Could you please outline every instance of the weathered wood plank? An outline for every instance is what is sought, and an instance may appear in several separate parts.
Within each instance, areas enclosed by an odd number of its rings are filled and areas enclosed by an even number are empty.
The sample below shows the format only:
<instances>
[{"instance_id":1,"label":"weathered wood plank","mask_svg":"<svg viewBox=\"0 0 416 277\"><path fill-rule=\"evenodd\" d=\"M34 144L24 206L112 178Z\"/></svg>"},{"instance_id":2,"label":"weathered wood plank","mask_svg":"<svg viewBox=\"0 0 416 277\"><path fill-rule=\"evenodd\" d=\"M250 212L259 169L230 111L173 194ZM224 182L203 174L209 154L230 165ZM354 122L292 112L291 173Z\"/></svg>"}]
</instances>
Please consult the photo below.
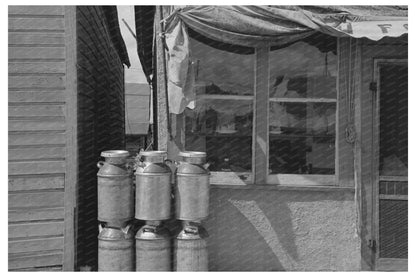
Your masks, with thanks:
<instances>
[{"instance_id":1,"label":"weathered wood plank","mask_svg":"<svg viewBox=\"0 0 416 277\"><path fill-rule=\"evenodd\" d=\"M23 106L18 105L14 106L14 105L8 107L8 115L11 117L17 117L21 116L25 117L38 116L65 116L65 106L63 105L21 105Z\"/></svg>"},{"instance_id":2,"label":"weathered wood plank","mask_svg":"<svg viewBox=\"0 0 416 277\"><path fill-rule=\"evenodd\" d=\"M36 267L58 265L62 264L63 259L63 255L62 252L52 252L54 253L47 254L28 256L23 256L21 257L17 256L13 257L9 257L8 263L9 269L14 269L32 267Z\"/></svg>"},{"instance_id":3,"label":"weathered wood plank","mask_svg":"<svg viewBox=\"0 0 416 277\"><path fill-rule=\"evenodd\" d=\"M169 138L168 125L169 127L169 115L167 112L168 108L167 97L167 90L166 67L165 65L166 61L166 55L162 37L157 35L156 42L156 55L157 59L156 64L157 64L156 68L157 70L156 74L157 88L156 99L153 100L157 102L156 103L155 112L157 112L157 122L156 122L158 138L157 141L158 144L157 149L164 151L168 151L167 146ZM155 18L155 22L160 22L164 17L162 9L159 5L156 9ZM160 33L162 32L160 24L155 24L155 32Z\"/></svg>"},{"instance_id":4,"label":"weathered wood plank","mask_svg":"<svg viewBox=\"0 0 416 277\"><path fill-rule=\"evenodd\" d=\"M64 191L48 191L46 192L40 192L18 193L9 193L8 197L9 209L22 208L26 208L33 207L31 208L40 207L59 207L64 205Z\"/></svg>"},{"instance_id":5,"label":"weathered wood plank","mask_svg":"<svg viewBox=\"0 0 416 277\"><path fill-rule=\"evenodd\" d=\"M8 67L8 73L11 74L17 74L21 73L26 74L36 74L43 73L41 74L54 73L59 73L64 74L65 72L65 62L9 62Z\"/></svg>"},{"instance_id":6,"label":"weathered wood plank","mask_svg":"<svg viewBox=\"0 0 416 277\"><path fill-rule=\"evenodd\" d=\"M62 271L62 266L49 266L45 267L41 267L23 268L13 269L9 269L9 272L24 272L28 271L33 272L47 272Z\"/></svg>"},{"instance_id":7,"label":"weathered wood plank","mask_svg":"<svg viewBox=\"0 0 416 277\"><path fill-rule=\"evenodd\" d=\"M28 240L9 241L8 246L8 253L11 254L26 252L42 251L59 250L63 250L63 237L54 237L50 238L47 238Z\"/></svg>"},{"instance_id":8,"label":"weathered wood plank","mask_svg":"<svg viewBox=\"0 0 416 277\"><path fill-rule=\"evenodd\" d=\"M9 84L9 88L64 88L65 76L53 75L47 75L43 76L9 76L8 78Z\"/></svg>"},{"instance_id":9,"label":"weathered wood plank","mask_svg":"<svg viewBox=\"0 0 416 277\"><path fill-rule=\"evenodd\" d=\"M46 208L32 209L34 208L25 209L9 210L8 215L8 221L11 222L27 221L42 220L53 220L64 219L64 209L63 207L61 208Z\"/></svg>"},{"instance_id":10,"label":"weathered wood plank","mask_svg":"<svg viewBox=\"0 0 416 277\"><path fill-rule=\"evenodd\" d=\"M31 59L29 60L40 59L44 60L53 59L65 59L65 47L15 47L13 46L8 48L9 52L8 59L11 60L20 60Z\"/></svg>"},{"instance_id":11,"label":"weathered wood plank","mask_svg":"<svg viewBox=\"0 0 416 277\"><path fill-rule=\"evenodd\" d=\"M8 160L10 161L23 160L44 159L48 159L65 158L66 153L65 152L66 150L64 146L60 147L55 147L25 148L13 148L8 150Z\"/></svg>"},{"instance_id":12,"label":"weathered wood plank","mask_svg":"<svg viewBox=\"0 0 416 277\"><path fill-rule=\"evenodd\" d=\"M33 6L28 6L24 5L26 6L8 6L8 14L11 15L64 15L63 6Z\"/></svg>"},{"instance_id":13,"label":"weathered wood plank","mask_svg":"<svg viewBox=\"0 0 416 277\"><path fill-rule=\"evenodd\" d=\"M8 182L8 191L19 191L39 189L60 189L64 188L64 176L51 176L45 175L47 176L32 176L16 177L10 176Z\"/></svg>"},{"instance_id":14,"label":"weathered wood plank","mask_svg":"<svg viewBox=\"0 0 416 277\"><path fill-rule=\"evenodd\" d=\"M39 120L9 120L9 131L51 131L53 130L58 131L62 130L63 132L65 129L65 122L63 119L51 120L41 120L37 119Z\"/></svg>"},{"instance_id":15,"label":"weathered wood plank","mask_svg":"<svg viewBox=\"0 0 416 277\"><path fill-rule=\"evenodd\" d=\"M63 46L65 42L65 33L34 33L14 32L8 32L8 44L11 45L52 45Z\"/></svg>"},{"instance_id":16,"label":"weathered wood plank","mask_svg":"<svg viewBox=\"0 0 416 277\"><path fill-rule=\"evenodd\" d=\"M65 173L65 161L39 161L35 162L9 162L9 175L14 175L35 174L40 174Z\"/></svg>"},{"instance_id":17,"label":"weathered wood plank","mask_svg":"<svg viewBox=\"0 0 416 277\"><path fill-rule=\"evenodd\" d=\"M62 236L63 234L64 222L58 221L60 222L52 222L30 223L9 223L8 228L9 239L14 238L24 238L40 236Z\"/></svg>"},{"instance_id":18,"label":"weathered wood plank","mask_svg":"<svg viewBox=\"0 0 416 277\"><path fill-rule=\"evenodd\" d=\"M65 134L63 133L9 133L8 139L9 141L9 146L32 145L48 145L65 144L66 140L65 139Z\"/></svg>"},{"instance_id":19,"label":"weathered wood plank","mask_svg":"<svg viewBox=\"0 0 416 277\"><path fill-rule=\"evenodd\" d=\"M64 245L63 249L64 253L63 270L68 271L74 271L75 258L76 232L77 224L74 211L76 206L78 169L79 162L78 159L78 119L78 111L79 92L77 80L77 30L76 26L77 22L75 6L65 6L65 22L66 28L65 32L66 58L66 76L67 80L66 89L67 116L66 145L67 149L65 183L65 206Z\"/></svg>"},{"instance_id":20,"label":"weathered wood plank","mask_svg":"<svg viewBox=\"0 0 416 277\"><path fill-rule=\"evenodd\" d=\"M28 18L24 17L24 18L9 17L8 21L9 25L9 31L21 30L42 31L46 30L49 31L64 31L64 18L57 18L53 17L49 18L38 18L40 17Z\"/></svg>"},{"instance_id":21,"label":"weathered wood plank","mask_svg":"<svg viewBox=\"0 0 416 277\"><path fill-rule=\"evenodd\" d=\"M64 103L65 101L65 95L63 91L13 91L9 90L8 97L9 104L10 103L32 103L30 102L37 103Z\"/></svg>"}]
</instances>

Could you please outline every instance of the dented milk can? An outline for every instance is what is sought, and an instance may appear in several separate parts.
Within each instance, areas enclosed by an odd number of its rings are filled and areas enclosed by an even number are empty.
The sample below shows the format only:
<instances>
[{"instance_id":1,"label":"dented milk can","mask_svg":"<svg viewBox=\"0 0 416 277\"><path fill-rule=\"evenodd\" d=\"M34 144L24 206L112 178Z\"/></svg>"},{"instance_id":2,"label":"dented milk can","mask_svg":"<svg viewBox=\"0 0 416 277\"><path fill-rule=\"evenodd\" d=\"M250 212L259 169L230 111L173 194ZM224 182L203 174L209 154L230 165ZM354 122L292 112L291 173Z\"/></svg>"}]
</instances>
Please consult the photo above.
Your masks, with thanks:
<instances>
[{"instance_id":1,"label":"dented milk can","mask_svg":"<svg viewBox=\"0 0 416 277\"><path fill-rule=\"evenodd\" d=\"M97 165L99 169L97 176L98 182L98 220L100 221L107 222L107 226L118 227L124 227L127 221L134 217L134 191L132 179L132 171L128 168L126 159L129 155L129 152L124 150L110 150L101 152L101 156L105 158L105 161L100 161Z\"/></svg>"},{"instance_id":2,"label":"dented milk can","mask_svg":"<svg viewBox=\"0 0 416 277\"><path fill-rule=\"evenodd\" d=\"M135 218L142 220L164 220L170 218L171 204L171 178L172 172L169 166L165 163L166 159L166 151L145 151L140 153L143 160L138 166L136 170L136 199Z\"/></svg>"},{"instance_id":3,"label":"dented milk can","mask_svg":"<svg viewBox=\"0 0 416 277\"><path fill-rule=\"evenodd\" d=\"M98 271L134 271L134 233L131 228L131 224L123 228L106 227L101 230L98 237Z\"/></svg>"},{"instance_id":4,"label":"dented milk can","mask_svg":"<svg viewBox=\"0 0 416 277\"><path fill-rule=\"evenodd\" d=\"M206 168L205 162L206 158L206 152L199 152L185 151L178 154L183 159L179 163L176 171L177 183L175 189L175 202L176 218L181 220L198 221L205 219L208 215L209 205L209 172Z\"/></svg>"},{"instance_id":5,"label":"dented milk can","mask_svg":"<svg viewBox=\"0 0 416 277\"><path fill-rule=\"evenodd\" d=\"M208 259L207 240L208 234L202 226L186 225L184 227L176 237L174 244L174 271L208 271Z\"/></svg>"},{"instance_id":6,"label":"dented milk can","mask_svg":"<svg viewBox=\"0 0 416 277\"><path fill-rule=\"evenodd\" d=\"M160 226L145 225L137 232L136 237L136 271L171 271L171 239L169 231L165 228Z\"/></svg>"}]
</instances>

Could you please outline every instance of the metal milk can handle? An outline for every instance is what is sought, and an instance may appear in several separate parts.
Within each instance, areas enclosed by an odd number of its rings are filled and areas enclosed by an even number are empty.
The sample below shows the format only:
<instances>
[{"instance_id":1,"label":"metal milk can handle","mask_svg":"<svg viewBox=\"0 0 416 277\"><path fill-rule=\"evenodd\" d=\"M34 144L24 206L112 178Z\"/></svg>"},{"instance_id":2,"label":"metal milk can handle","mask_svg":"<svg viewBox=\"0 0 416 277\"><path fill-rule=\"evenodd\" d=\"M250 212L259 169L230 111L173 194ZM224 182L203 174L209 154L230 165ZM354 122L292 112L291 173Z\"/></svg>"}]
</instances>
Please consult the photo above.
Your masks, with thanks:
<instances>
[{"instance_id":1,"label":"metal milk can handle","mask_svg":"<svg viewBox=\"0 0 416 277\"><path fill-rule=\"evenodd\" d=\"M105 162L104 161L100 161L97 163L97 167L100 168L103 166L104 166Z\"/></svg>"},{"instance_id":2,"label":"metal milk can handle","mask_svg":"<svg viewBox=\"0 0 416 277\"><path fill-rule=\"evenodd\" d=\"M190 234L194 234L194 235L198 234L198 227L194 226L187 226L184 228L184 232Z\"/></svg>"},{"instance_id":3,"label":"metal milk can handle","mask_svg":"<svg viewBox=\"0 0 416 277\"><path fill-rule=\"evenodd\" d=\"M155 226L147 226L143 228L143 232L151 232L155 233L157 229L157 227Z\"/></svg>"},{"instance_id":4,"label":"metal milk can handle","mask_svg":"<svg viewBox=\"0 0 416 277\"><path fill-rule=\"evenodd\" d=\"M121 230L124 234L126 240L128 237L129 230L131 229L131 225L127 225L126 227L122 228L121 229Z\"/></svg>"}]
</instances>

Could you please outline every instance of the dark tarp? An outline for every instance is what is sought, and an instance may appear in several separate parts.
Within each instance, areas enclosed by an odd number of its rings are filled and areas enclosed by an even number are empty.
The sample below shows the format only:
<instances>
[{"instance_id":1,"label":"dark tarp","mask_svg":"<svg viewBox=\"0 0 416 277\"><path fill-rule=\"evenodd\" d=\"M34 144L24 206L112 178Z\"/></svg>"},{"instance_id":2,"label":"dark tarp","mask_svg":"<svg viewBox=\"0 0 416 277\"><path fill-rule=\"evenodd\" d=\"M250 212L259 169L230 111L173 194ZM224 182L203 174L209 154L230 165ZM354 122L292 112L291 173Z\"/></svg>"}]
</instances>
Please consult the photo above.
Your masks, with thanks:
<instances>
[{"instance_id":1,"label":"dark tarp","mask_svg":"<svg viewBox=\"0 0 416 277\"><path fill-rule=\"evenodd\" d=\"M130 67L130 63L126 46L121 34L118 19L117 6L102 6L103 11L106 19L107 25L109 32L110 38L123 64Z\"/></svg>"}]
</instances>

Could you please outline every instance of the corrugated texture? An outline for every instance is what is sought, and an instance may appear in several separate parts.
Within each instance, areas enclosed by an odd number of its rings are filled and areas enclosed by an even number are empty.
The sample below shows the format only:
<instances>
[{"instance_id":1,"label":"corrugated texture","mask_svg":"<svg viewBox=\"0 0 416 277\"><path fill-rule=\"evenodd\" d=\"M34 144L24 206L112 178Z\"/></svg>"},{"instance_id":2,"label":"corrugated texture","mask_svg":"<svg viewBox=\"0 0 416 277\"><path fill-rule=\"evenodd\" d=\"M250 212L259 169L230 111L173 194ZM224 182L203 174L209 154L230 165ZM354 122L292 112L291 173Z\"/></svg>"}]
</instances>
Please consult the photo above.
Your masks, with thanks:
<instances>
[{"instance_id":1,"label":"corrugated texture","mask_svg":"<svg viewBox=\"0 0 416 277\"><path fill-rule=\"evenodd\" d=\"M123 66L115 48L112 44L109 31L102 8L97 6L78 6L77 11L77 51L78 105L79 109L78 118L79 172L79 185L77 205L78 209L77 266L89 265L96 269L97 261L97 237L98 233L97 224L97 195L96 186L97 182L96 175L98 170L96 164L100 157L101 151L112 149L124 149L125 145L124 104L124 91Z\"/></svg>"},{"instance_id":2,"label":"corrugated texture","mask_svg":"<svg viewBox=\"0 0 416 277\"><path fill-rule=\"evenodd\" d=\"M9 6L9 13L9 126L9 217L9 270L62 269L63 261L64 210L65 146L66 119L65 104L65 46L64 42L65 28L64 12L62 7L40 6Z\"/></svg>"}]
</instances>

